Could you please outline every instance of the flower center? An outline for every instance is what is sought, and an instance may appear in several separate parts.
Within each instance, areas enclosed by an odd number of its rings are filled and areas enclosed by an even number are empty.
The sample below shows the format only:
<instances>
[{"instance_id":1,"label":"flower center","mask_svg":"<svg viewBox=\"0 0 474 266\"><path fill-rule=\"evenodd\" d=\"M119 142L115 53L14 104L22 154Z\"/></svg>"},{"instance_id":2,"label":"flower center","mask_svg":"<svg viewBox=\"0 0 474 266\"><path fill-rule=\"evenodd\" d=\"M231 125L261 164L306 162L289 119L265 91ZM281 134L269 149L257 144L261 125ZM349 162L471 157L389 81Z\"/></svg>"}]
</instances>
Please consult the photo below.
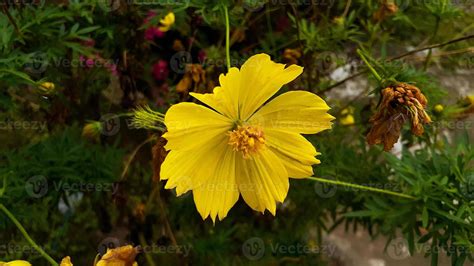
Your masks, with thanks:
<instances>
[{"instance_id":1,"label":"flower center","mask_svg":"<svg viewBox=\"0 0 474 266\"><path fill-rule=\"evenodd\" d=\"M240 124L237 128L229 132L229 144L233 147L234 151L238 151L242 152L244 158L249 158L249 156L255 154L264 147L265 141L264 133L261 128L252 126L240 126Z\"/></svg>"}]
</instances>

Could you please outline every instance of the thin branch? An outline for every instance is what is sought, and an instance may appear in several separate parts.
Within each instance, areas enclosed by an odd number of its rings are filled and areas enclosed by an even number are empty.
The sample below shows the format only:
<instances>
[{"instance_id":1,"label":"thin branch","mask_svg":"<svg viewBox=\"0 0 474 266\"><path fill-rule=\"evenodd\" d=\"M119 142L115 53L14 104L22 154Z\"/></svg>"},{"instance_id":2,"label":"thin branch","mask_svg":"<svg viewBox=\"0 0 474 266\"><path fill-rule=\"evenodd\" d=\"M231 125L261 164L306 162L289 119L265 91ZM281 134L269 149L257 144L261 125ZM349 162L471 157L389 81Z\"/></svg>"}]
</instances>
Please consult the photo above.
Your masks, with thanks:
<instances>
[{"instance_id":1,"label":"thin branch","mask_svg":"<svg viewBox=\"0 0 474 266\"><path fill-rule=\"evenodd\" d=\"M417 49L387 59L388 62L400 59L411 55L422 51L441 47L449 45L455 43L467 40L474 38L474 33L473 35L463 36L465 37L458 38L442 43L427 46ZM322 90L317 93L324 93L328 91L345 83L346 82L364 74L368 72L368 70L362 70L348 77L329 86L323 90Z\"/></svg>"},{"instance_id":2,"label":"thin branch","mask_svg":"<svg viewBox=\"0 0 474 266\"><path fill-rule=\"evenodd\" d=\"M474 38L474 34L472 35L470 35L455 39L442 43L427 46L417 49L413 50L403 54L393 57L387 60L390 61L397 60L410 55L417 53L421 51L437 48L452 44L458 42Z\"/></svg>"},{"instance_id":3,"label":"thin branch","mask_svg":"<svg viewBox=\"0 0 474 266\"><path fill-rule=\"evenodd\" d=\"M346 3L346 5L342 15L340 16L343 18L345 18L347 15L349 11L351 4L352 0L348 0Z\"/></svg>"},{"instance_id":4,"label":"thin branch","mask_svg":"<svg viewBox=\"0 0 474 266\"><path fill-rule=\"evenodd\" d=\"M138 151L146 144L155 140L157 139L155 138L157 137L153 136L147 139L136 147L131 153L129 158L125 164L124 168L121 175L120 181L124 180L130 166Z\"/></svg>"}]
</instances>

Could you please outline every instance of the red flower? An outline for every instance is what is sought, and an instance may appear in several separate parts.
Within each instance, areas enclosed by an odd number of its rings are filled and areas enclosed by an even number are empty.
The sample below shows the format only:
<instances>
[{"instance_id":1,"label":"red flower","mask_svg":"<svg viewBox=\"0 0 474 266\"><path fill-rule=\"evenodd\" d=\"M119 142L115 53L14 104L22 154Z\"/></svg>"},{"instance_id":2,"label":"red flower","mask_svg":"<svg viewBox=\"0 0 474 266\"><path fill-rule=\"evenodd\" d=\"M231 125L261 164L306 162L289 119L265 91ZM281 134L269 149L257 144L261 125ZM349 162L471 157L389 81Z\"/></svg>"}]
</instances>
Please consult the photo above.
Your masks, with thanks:
<instances>
[{"instance_id":1,"label":"red flower","mask_svg":"<svg viewBox=\"0 0 474 266\"><path fill-rule=\"evenodd\" d=\"M153 77L157 80L161 81L166 79L169 73L168 64L168 62L164 60L160 60L154 64L153 67L152 71Z\"/></svg>"}]
</instances>

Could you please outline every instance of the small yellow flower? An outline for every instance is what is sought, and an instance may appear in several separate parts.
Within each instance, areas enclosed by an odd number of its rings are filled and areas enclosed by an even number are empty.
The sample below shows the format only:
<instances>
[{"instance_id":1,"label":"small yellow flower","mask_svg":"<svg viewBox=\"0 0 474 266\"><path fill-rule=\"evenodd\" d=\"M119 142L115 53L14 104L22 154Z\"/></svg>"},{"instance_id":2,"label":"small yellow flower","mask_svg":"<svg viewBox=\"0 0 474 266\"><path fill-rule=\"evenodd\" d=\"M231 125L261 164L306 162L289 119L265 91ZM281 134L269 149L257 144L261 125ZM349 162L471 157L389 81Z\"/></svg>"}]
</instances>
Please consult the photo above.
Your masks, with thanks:
<instances>
[{"instance_id":1,"label":"small yellow flower","mask_svg":"<svg viewBox=\"0 0 474 266\"><path fill-rule=\"evenodd\" d=\"M73 265L69 256L68 256L64 258L63 258L60 264L60 266L73 266Z\"/></svg>"},{"instance_id":2,"label":"small yellow flower","mask_svg":"<svg viewBox=\"0 0 474 266\"><path fill-rule=\"evenodd\" d=\"M31 265L28 261L20 260L14 260L16 261L4 262L0 262L0 266L31 266Z\"/></svg>"},{"instance_id":3,"label":"small yellow flower","mask_svg":"<svg viewBox=\"0 0 474 266\"><path fill-rule=\"evenodd\" d=\"M52 93L54 91L55 87L54 83L50 82L41 82L43 83L39 84L39 89L44 93Z\"/></svg>"},{"instance_id":4,"label":"small yellow flower","mask_svg":"<svg viewBox=\"0 0 474 266\"><path fill-rule=\"evenodd\" d=\"M354 109L353 107L350 107L343 109L341 112L342 117L339 120L341 125L343 125L347 126L355 124L355 120L353 115Z\"/></svg>"},{"instance_id":5,"label":"small yellow flower","mask_svg":"<svg viewBox=\"0 0 474 266\"><path fill-rule=\"evenodd\" d=\"M226 75L220 74L220 85L209 94L191 93L189 94L211 108L188 102L176 104L169 109L165 116L165 125L169 131L162 136L168 141L165 148L170 151L161 167L160 178L167 181L165 188L170 189L176 188L178 196L192 189L196 207L204 220L209 216L214 222L217 216L221 221L241 196L252 209L261 212L268 210L275 216L277 202L284 202L289 188L289 178L305 178L313 175L312 165L321 162L314 157L319 154L311 143L299 134L314 134L330 128L334 118L326 112L330 109L323 99L307 91L292 91L284 93L270 100L274 94L278 92L282 86L297 78L303 71L302 67L295 65L287 66L273 62L268 54L259 54L249 58L240 69L232 67Z\"/></svg>"},{"instance_id":6,"label":"small yellow flower","mask_svg":"<svg viewBox=\"0 0 474 266\"><path fill-rule=\"evenodd\" d=\"M473 105L474 107L474 95L470 95L466 97L466 98L472 107Z\"/></svg>"},{"instance_id":7,"label":"small yellow flower","mask_svg":"<svg viewBox=\"0 0 474 266\"><path fill-rule=\"evenodd\" d=\"M353 115L351 114L349 114L345 116L339 119L339 120L341 124L341 125L350 126L348 125L353 125L355 124L355 120Z\"/></svg>"},{"instance_id":8,"label":"small yellow flower","mask_svg":"<svg viewBox=\"0 0 474 266\"><path fill-rule=\"evenodd\" d=\"M95 266L137 266L139 265L135 262L135 258L138 253L137 249L130 245L125 246L112 249L108 249L106 252Z\"/></svg>"},{"instance_id":9,"label":"small yellow flower","mask_svg":"<svg viewBox=\"0 0 474 266\"><path fill-rule=\"evenodd\" d=\"M436 104L438 105L435 105L434 110L437 114L438 112L438 114L443 112L444 110L444 106L440 104Z\"/></svg>"},{"instance_id":10,"label":"small yellow flower","mask_svg":"<svg viewBox=\"0 0 474 266\"><path fill-rule=\"evenodd\" d=\"M345 18L343 17L335 17L333 20L334 23L338 25L344 25L345 21Z\"/></svg>"},{"instance_id":11,"label":"small yellow flower","mask_svg":"<svg viewBox=\"0 0 474 266\"><path fill-rule=\"evenodd\" d=\"M169 30L174 23L175 21L175 16L173 12L170 12L162 19L160 21L161 26L158 29L163 32L165 32Z\"/></svg>"}]
</instances>

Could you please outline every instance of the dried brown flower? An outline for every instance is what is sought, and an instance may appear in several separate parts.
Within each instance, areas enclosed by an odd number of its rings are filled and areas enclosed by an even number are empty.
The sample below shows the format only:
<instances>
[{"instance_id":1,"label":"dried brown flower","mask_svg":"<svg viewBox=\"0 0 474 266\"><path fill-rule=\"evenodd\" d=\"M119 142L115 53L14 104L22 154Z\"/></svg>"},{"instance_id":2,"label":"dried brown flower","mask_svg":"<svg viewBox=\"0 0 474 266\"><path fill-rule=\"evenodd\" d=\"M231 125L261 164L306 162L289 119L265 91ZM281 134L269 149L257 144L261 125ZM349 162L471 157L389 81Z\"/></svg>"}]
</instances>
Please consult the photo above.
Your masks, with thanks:
<instances>
[{"instance_id":1,"label":"dried brown flower","mask_svg":"<svg viewBox=\"0 0 474 266\"><path fill-rule=\"evenodd\" d=\"M160 176L161 166L168 152L166 151L164 147L166 145L166 141L167 140L162 137L160 137L152 149L152 154L153 174L153 181L158 182L159 182L160 178Z\"/></svg>"},{"instance_id":2,"label":"dried brown flower","mask_svg":"<svg viewBox=\"0 0 474 266\"><path fill-rule=\"evenodd\" d=\"M185 48L181 40L177 39L176 38L173 42L172 48L173 50L178 52L180 51L184 51L185 49Z\"/></svg>"},{"instance_id":3,"label":"dried brown flower","mask_svg":"<svg viewBox=\"0 0 474 266\"><path fill-rule=\"evenodd\" d=\"M284 50L283 57L284 62L290 65L292 64L296 64L298 63L298 59L302 56L301 52L297 49L290 49L288 48Z\"/></svg>"},{"instance_id":4,"label":"dried brown flower","mask_svg":"<svg viewBox=\"0 0 474 266\"><path fill-rule=\"evenodd\" d=\"M378 22L382 21L386 18L393 15L398 12L398 6L392 1L394 0L384 0L382 4L379 9L375 12L373 16L374 20Z\"/></svg>"},{"instance_id":5,"label":"dried brown flower","mask_svg":"<svg viewBox=\"0 0 474 266\"><path fill-rule=\"evenodd\" d=\"M198 90L199 86L207 84L206 83L206 72L202 67L201 65L197 64L190 64L186 65L186 72L183 77L177 85L176 88L177 91L183 93L187 93L192 88L194 88L194 92Z\"/></svg>"},{"instance_id":6,"label":"dried brown flower","mask_svg":"<svg viewBox=\"0 0 474 266\"><path fill-rule=\"evenodd\" d=\"M417 87L404 83L400 83L386 88L382 91L382 99L377 111L371 118L372 127L367 136L367 141L370 145L379 144L384 144L384 151L389 151L398 140L403 125L409 118L411 121L411 132L415 135L419 136L423 134L424 130L423 125L431 122L431 119L428 115L425 110L427 103L427 99Z\"/></svg>"},{"instance_id":7,"label":"dried brown flower","mask_svg":"<svg viewBox=\"0 0 474 266\"><path fill-rule=\"evenodd\" d=\"M134 215L139 221L144 222L145 220L146 210L146 206L145 204L140 202L141 203L136 204L133 210L133 213Z\"/></svg>"}]
</instances>

